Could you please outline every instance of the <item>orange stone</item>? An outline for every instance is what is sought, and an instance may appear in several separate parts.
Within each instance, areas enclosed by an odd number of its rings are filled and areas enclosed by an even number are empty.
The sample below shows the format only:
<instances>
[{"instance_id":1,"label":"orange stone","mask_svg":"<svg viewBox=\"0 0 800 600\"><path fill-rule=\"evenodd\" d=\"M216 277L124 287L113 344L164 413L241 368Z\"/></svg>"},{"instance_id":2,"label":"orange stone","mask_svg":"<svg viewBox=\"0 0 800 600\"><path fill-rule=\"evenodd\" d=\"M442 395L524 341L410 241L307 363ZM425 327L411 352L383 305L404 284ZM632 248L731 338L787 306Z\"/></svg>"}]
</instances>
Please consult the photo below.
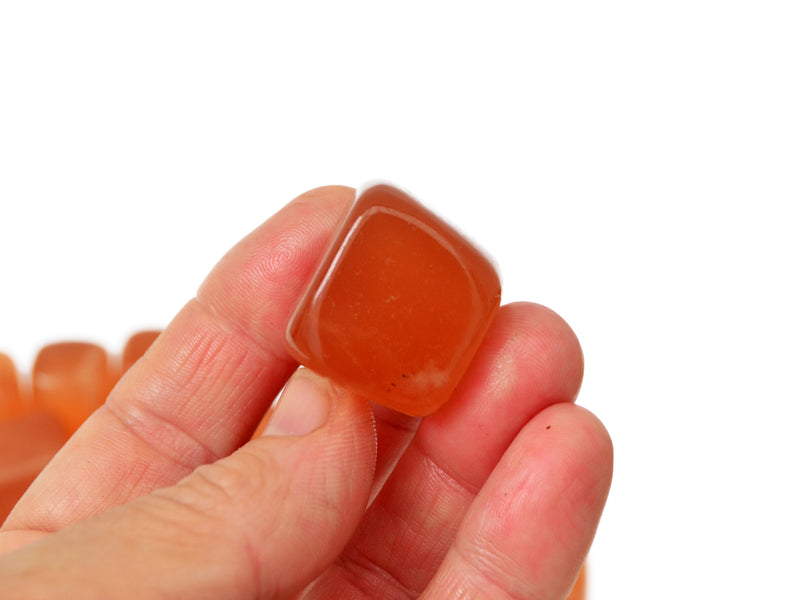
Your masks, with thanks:
<instances>
[{"instance_id":1,"label":"orange stone","mask_svg":"<svg viewBox=\"0 0 800 600\"><path fill-rule=\"evenodd\" d=\"M144 354L160 333L160 331L155 330L139 331L132 335L128 340L124 348L122 355L122 371L125 372Z\"/></svg>"},{"instance_id":2,"label":"orange stone","mask_svg":"<svg viewBox=\"0 0 800 600\"><path fill-rule=\"evenodd\" d=\"M57 452L66 440L66 436L60 424L54 416L46 412L39 410L0 423L0 524L4 521L10 511L41 470Z\"/></svg>"},{"instance_id":3,"label":"orange stone","mask_svg":"<svg viewBox=\"0 0 800 600\"><path fill-rule=\"evenodd\" d=\"M114 374L110 368L107 354L103 348L94 344L78 342L63 342L42 347L35 361L32 376L33 399L35 405L52 413L58 419L67 435L71 435L104 401L114 382Z\"/></svg>"},{"instance_id":4,"label":"orange stone","mask_svg":"<svg viewBox=\"0 0 800 600\"><path fill-rule=\"evenodd\" d=\"M18 376L15 366L11 358L4 354L0 353L0 422L20 416L30 409L29 403L26 402L20 387Z\"/></svg>"},{"instance_id":5,"label":"orange stone","mask_svg":"<svg viewBox=\"0 0 800 600\"><path fill-rule=\"evenodd\" d=\"M499 305L501 289L498 274L489 259L456 230L403 191L382 182L361 189L337 236L290 320L286 336L290 352L301 363L362 396L396 410L416 417L431 414L447 401L469 365Z\"/></svg>"}]
</instances>

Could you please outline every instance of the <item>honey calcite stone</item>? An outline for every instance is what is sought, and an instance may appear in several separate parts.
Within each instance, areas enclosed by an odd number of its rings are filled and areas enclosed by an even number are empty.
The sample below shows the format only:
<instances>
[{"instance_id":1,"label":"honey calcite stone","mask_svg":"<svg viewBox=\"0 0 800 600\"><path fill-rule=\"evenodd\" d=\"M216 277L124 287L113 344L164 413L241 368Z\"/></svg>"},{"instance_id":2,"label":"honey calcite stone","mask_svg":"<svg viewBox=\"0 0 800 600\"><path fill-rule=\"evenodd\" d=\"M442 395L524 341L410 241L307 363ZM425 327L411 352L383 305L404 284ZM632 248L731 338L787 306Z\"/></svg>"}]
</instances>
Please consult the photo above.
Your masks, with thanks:
<instances>
[{"instance_id":1,"label":"honey calcite stone","mask_svg":"<svg viewBox=\"0 0 800 600\"><path fill-rule=\"evenodd\" d=\"M28 413L0 423L0 525L25 491L39 473L66 441L67 437L55 416L42 410L33 409Z\"/></svg>"},{"instance_id":2,"label":"honey calcite stone","mask_svg":"<svg viewBox=\"0 0 800 600\"><path fill-rule=\"evenodd\" d=\"M461 234L405 192L381 182L359 189L355 202L289 322L287 337L289 351L299 362L368 399L415 417L432 413L448 400L477 350L500 303L501 288L499 277L490 260Z\"/></svg>"},{"instance_id":3,"label":"honey calcite stone","mask_svg":"<svg viewBox=\"0 0 800 600\"><path fill-rule=\"evenodd\" d=\"M67 435L72 435L89 416L104 403L106 396L115 382L115 375L110 368L107 353L102 347L90 343L76 342L62 342L45 346L39 352L35 360L31 378L32 382L34 404L56 416Z\"/></svg>"},{"instance_id":4,"label":"honey calcite stone","mask_svg":"<svg viewBox=\"0 0 800 600\"><path fill-rule=\"evenodd\" d=\"M16 417L25 413L29 408L26 402L20 387L18 377L15 366L11 358L0 352L0 422Z\"/></svg>"}]
</instances>

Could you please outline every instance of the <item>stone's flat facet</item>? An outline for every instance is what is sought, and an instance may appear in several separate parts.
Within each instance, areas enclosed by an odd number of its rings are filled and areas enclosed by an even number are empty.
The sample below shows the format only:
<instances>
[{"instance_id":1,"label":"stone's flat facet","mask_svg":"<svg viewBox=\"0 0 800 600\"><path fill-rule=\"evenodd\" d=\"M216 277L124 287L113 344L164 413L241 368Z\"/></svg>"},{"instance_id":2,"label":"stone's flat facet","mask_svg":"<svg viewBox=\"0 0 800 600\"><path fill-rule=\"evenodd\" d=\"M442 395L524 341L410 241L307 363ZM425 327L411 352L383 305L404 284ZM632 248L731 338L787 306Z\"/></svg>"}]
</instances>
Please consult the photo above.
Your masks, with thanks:
<instances>
[{"instance_id":1,"label":"stone's flat facet","mask_svg":"<svg viewBox=\"0 0 800 600\"><path fill-rule=\"evenodd\" d=\"M299 362L368 399L410 415L421 416L434 412L449 398L479 346L500 301L500 280L491 262L463 236L406 193L388 184L376 184L360 191L337 236L292 317L287 332L288 349Z\"/></svg>"},{"instance_id":2,"label":"stone's flat facet","mask_svg":"<svg viewBox=\"0 0 800 600\"><path fill-rule=\"evenodd\" d=\"M57 417L67 435L73 434L88 416L103 404L106 396L115 382L115 374L111 371L106 351L99 346L90 343L72 342L62 342L43 347L36 358L32 374L33 403Z\"/></svg>"}]
</instances>

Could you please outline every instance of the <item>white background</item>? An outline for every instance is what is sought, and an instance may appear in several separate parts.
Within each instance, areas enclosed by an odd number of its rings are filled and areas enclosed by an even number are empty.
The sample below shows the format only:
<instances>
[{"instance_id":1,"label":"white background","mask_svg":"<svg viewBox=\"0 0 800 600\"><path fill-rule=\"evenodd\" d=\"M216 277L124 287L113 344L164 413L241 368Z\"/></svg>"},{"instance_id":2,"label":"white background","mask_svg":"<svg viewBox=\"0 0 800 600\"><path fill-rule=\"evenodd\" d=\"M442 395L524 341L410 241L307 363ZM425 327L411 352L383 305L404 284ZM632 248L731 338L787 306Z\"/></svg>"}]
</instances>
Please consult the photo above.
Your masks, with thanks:
<instances>
[{"instance_id":1,"label":"white background","mask_svg":"<svg viewBox=\"0 0 800 600\"><path fill-rule=\"evenodd\" d=\"M580 401L604 419L616 443L615 480L591 558L590 599L800 598L796 575L799 561L798 394L798 200L800 196L800 19L794 2L673 0L669 2L324 2L264 3L234 2L2 2L0 8L0 348L27 370L41 344L66 338L91 339L117 353L132 330L165 325L227 249L296 194L318 185L388 178L408 188L488 249L502 268L506 300L530 299L549 305L570 321L584 344L587 368Z\"/></svg>"}]
</instances>

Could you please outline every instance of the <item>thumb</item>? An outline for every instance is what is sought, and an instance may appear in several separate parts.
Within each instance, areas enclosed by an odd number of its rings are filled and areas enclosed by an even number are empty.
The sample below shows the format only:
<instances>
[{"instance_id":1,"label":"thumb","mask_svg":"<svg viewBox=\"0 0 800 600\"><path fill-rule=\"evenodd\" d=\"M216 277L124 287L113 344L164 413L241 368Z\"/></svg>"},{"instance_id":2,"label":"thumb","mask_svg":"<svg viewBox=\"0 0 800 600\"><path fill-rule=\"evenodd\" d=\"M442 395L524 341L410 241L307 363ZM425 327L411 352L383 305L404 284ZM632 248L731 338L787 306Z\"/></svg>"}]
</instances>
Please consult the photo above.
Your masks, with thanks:
<instances>
[{"instance_id":1,"label":"thumb","mask_svg":"<svg viewBox=\"0 0 800 600\"><path fill-rule=\"evenodd\" d=\"M0 588L29 597L34 590L71 598L72 590L84 598L190 597L195 598L290 598L322 572L342 550L363 514L371 488L376 449L375 427L368 403L336 387L304 368L291 378L263 435L218 462L200 467L176 485L161 490L50 535L11 554L0 565Z\"/></svg>"}]
</instances>

